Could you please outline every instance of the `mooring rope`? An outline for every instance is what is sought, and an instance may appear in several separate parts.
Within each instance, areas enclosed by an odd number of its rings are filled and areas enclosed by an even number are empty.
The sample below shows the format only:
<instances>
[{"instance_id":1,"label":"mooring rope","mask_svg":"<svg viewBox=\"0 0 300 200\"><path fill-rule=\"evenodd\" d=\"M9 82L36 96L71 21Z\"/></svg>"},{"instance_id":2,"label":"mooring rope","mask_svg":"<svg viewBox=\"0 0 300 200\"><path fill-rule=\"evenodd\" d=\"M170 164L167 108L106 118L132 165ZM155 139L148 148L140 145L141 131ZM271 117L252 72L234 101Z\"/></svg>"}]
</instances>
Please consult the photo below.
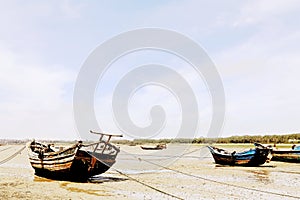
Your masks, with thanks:
<instances>
[{"instance_id":1,"label":"mooring rope","mask_svg":"<svg viewBox=\"0 0 300 200\"><path fill-rule=\"evenodd\" d=\"M152 161L156 160L156 161L169 159L178 158L198 158L196 159L203 158L209 158L212 156L186 156L188 155L201 150L202 149L207 147L202 147L199 149L193 150L182 154L180 155L157 155L149 154L151 155L145 154L135 154L134 159L136 159L136 156L153 157L158 157L160 158L151 159L151 158L146 160L154 160ZM131 160L133 159L129 159L119 158L119 160ZM123 151L124 152L127 154L128 154L127 152Z\"/></svg>"},{"instance_id":2,"label":"mooring rope","mask_svg":"<svg viewBox=\"0 0 300 200\"><path fill-rule=\"evenodd\" d=\"M300 172L294 171L289 171L279 170L273 171L275 170L271 170L268 172L277 173L281 173L294 174L298 174L299 176ZM239 168L227 168L225 165L224 167L218 166L219 167L223 169L223 170L227 170L232 171L237 170L241 171L243 169ZM273 168L276 166L270 165L271 166L267 165L269 166L264 166L267 167Z\"/></svg>"},{"instance_id":3,"label":"mooring rope","mask_svg":"<svg viewBox=\"0 0 300 200\"><path fill-rule=\"evenodd\" d=\"M167 192L150 185L139 180L130 176L127 174L115 168L111 167L111 169L124 176L131 180L140 184L151 189L168 196L173 197L173 198L182 200L184 198L179 197ZM184 157L182 156L186 155L196 152L200 150L205 147L201 147L203 148L198 149L188 152L185 153L179 156L169 156L169 158ZM163 157L165 156L160 156Z\"/></svg>"},{"instance_id":4,"label":"mooring rope","mask_svg":"<svg viewBox=\"0 0 300 200\"><path fill-rule=\"evenodd\" d=\"M232 184L219 181L207 178L202 177L198 175L195 175L184 172L178 170L163 166L141 158L136 155L130 154L126 152L124 152L131 156L140 161L143 161L156 166L178 173L191 177L199 179L206 181L215 183L228 186L251 191L274 195L291 198L298 199L299 199L299 196L296 196L274 192L262 190L254 188L249 188L249 187ZM124 173L119 170L115 168L111 167L111 169L126 177L131 180L136 182L144 186L163 194L178 199L184 199L182 198L174 195L157 188L141 181L128 175L129 174ZM199 149L189 152L185 153L180 156L176 156L178 157L182 157L185 155L193 153L199 150L201 149ZM102 161L98 159L100 162ZM206 147L204 147L200 148L204 148Z\"/></svg>"},{"instance_id":5,"label":"mooring rope","mask_svg":"<svg viewBox=\"0 0 300 200\"><path fill-rule=\"evenodd\" d=\"M290 171L286 171L280 170L278 171L271 171L274 172L284 173L293 174L300 174L300 172Z\"/></svg>"},{"instance_id":6,"label":"mooring rope","mask_svg":"<svg viewBox=\"0 0 300 200\"><path fill-rule=\"evenodd\" d=\"M4 149L1 149L0 152L7 150L13 147L10 146Z\"/></svg>"},{"instance_id":7,"label":"mooring rope","mask_svg":"<svg viewBox=\"0 0 300 200\"><path fill-rule=\"evenodd\" d=\"M174 169L160 165L156 163L139 158L137 158L138 160L146 162L150 164L155 165L162 168L178 173L188 176L203 180L216 183L219 184L225 185L237 188L253 191L259 192L267 194L269 194L286 197L298 199L300 198L299 196L296 196L285 194L274 192L262 190L254 188L251 188L243 186L228 183L220 182L222 181L218 181L211 179L205 178L200 176L191 174Z\"/></svg>"},{"instance_id":8,"label":"mooring rope","mask_svg":"<svg viewBox=\"0 0 300 200\"><path fill-rule=\"evenodd\" d=\"M183 200L183 198L176 196L170 193L166 192L162 190L152 186L137 179L132 177L125 173L113 167L111 167L109 168L124 176L131 180L140 184L151 189L168 196L178 199ZM105 163L96 157L95 157L98 161L105 164Z\"/></svg>"},{"instance_id":9,"label":"mooring rope","mask_svg":"<svg viewBox=\"0 0 300 200\"><path fill-rule=\"evenodd\" d=\"M0 160L0 165L1 165L9 161L15 157L20 153L26 148L26 145L23 146L23 147L16 152L10 156L1 161Z\"/></svg>"},{"instance_id":10,"label":"mooring rope","mask_svg":"<svg viewBox=\"0 0 300 200\"><path fill-rule=\"evenodd\" d=\"M114 168L111 168L115 171L131 180L140 184L151 189L163 194L177 199L183 200L183 198L176 196L170 193L166 192L162 190L152 186L137 179L132 177L127 174L120 171Z\"/></svg>"}]
</instances>

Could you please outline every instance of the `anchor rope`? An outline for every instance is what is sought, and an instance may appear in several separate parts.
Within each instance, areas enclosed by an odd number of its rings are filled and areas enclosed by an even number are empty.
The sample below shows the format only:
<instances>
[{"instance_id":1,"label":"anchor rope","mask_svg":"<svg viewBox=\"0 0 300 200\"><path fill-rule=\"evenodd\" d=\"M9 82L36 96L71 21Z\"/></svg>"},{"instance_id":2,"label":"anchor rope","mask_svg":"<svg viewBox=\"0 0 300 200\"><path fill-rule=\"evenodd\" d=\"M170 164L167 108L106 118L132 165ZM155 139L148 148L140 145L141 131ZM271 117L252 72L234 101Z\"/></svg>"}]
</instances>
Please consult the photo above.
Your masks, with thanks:
<instances>
[{"instance_id":1,"label":"anchor rope","mask_svg":"<svg viewBox=\"0 0 300 200\"><path fill-rule=\"evenodd\" d=\"M126 152L125 153L131 156L140 161L143 161L156 166L178 173L191 177L202 180L228 186L251 191L274 195L291 198L295 199L299 199L299 196L295 196L287 194L280 193L262 190L254 188L250 188L245 186L237 185L229 183L219 181L199 176L200 175L195 175L191 174L181 171L164 166L158 164L141 158L136 155L130 154ZM111 167L111 169L126 177L131 180L136 182L158 192L169 196L178 199L184 199L159 189L155 187L150 185L130 176L131 175L126 174L115 168ZM181 156L193 153L201 149L198 149L182 154ZM175 157L180 157L178 156L172 156ZM200 148L204 148L206 147L204 147Z\"/></svg>"},{"instance_id":2,"label":"anchor rope","mask_svg":"<svg viewBox=\"0 0 300 200\"><path fill-rule=\"evenodd\" d=\"M115 168L110 166L111 169L124 176L131 180L140 184L151 189L163 194L174 198L177 199L183 200L183 198L179 197L167 192L150 185L150 184L145 183L135 178L134 178L127 174ZM96 157L95 157L97 160L104 164L105 164L105 163Z\"/></svg>"},{"instance_id":3,"label":"anchor rope","mask_svg":"<svg viewBox=\"0 0 300 200\"><path fill-rule=\"evenodd\" d=\"M161 193L168 196L173 197L173 198L183 200L183 198L179 197L169 193L157 188L143 182L139 181L139 180L132 177L125 173L121 172L121 171L114 168L111 168L120 174L126 177L131 180L143 185L151 189ZM23 146L23 147L13 154L5 159L1 161L0 160L0 165L1 165L7 162L15 157L20 153L26 148L26 145ZM98 160L100 161L99 158Z\"/></svg>"},{"instance_id":4,"label":"anchor rope","mask_svg":"<svg viewBox=\"0 0 300 200\"><path fill-rule=\"evenodd\" d=\"M9 161L15 157L23 151L26 147L26 145L25 145L16 152L10 156L1 161L0 160L0 165L1 165Z\"/></svg>"},{"instance_id":5,"label":"anchor rope","mask_svg":"<svg viewBox=\"0 0 300 200\"><path fill-rule=\"evenodd\" d=\"M153 157L159 157L161 158L149 159L146 160L158 160L156 161L169 159L176 158L199 158L197 159L202 158L209 158L212 156L185 156L201 150L202 149L207 147L202 147L199 149L193 150L182 154L177 156L175 155L151 155L143 154L145 155L141 154L135 154L135 156ZM131 160L133 159L119 158L119 160ZM121 152L126 152L124 153L128 154L127 152L123 151ZM135 159L137 158L135 157L134 157Z\"/></svg>"},{"instance_id":6,"label":"anchor rope","mask_svg":"<svg viewBox=\"0 0 300 200\"><path fill-rule=\"evenodd\" d=\"M13 147L10 146L4 149L1 149L0 152L7 150Z\"/></svg>"},{"instance_id":7,"label":"anchor rope","mask_svg":"<svg viewBox=\"0 0 300 200\"><path fill-rule=\"evenodd\" d=\"M280 173L295 174L300 174L300 172L292 171L276 170L278 171L270 170L270 172ZM226 166L224 167L222 167L222 169L227 170L233 171L234 170L241 170L239 169L226 168ZM270 165L272 166L265 166L268 167L275 168L273 167L275 166Z\"/></svg>"},{"instance_id":8,"label":"anchor rope","mask_svg":"<svg viewBox=\"0 0 300 200\"><path fill-rule=\"evenodd\" d=\"M207 181L223 185L227 185L228 186L242 189L259 192L267 194L270 194L279 196L292 198L297 199L299 199L299 196L295 196L287 194L285 194L274 192L262 190L254 188L250 188L245 186L237 185L223 182L214 180L212 179L202 177L198 175L195 175L184 172L174 169L154 163L150 161L140 158L136 157L139 161L143 161L156 166L172 171L178 173L191 177Z\"/></svg>"},{"instance_id":9,"label":"anchor rope","mask_svg":"<svg viewBox=\"0 0 300 200\"><path fill-rule=\"evenodd\" d=\"M151 189L163 194L174 198L177 199L183 200L183 198L179 197L167 192L150 185L137 179L132 177L125 173L115 168L111 167L111 169L124 176L131 180L140 184ZM205 147L201 147L203 148L198 149L185 153L180 156L171 156L168 158L171 158L182 157L182 156L190 154L200 150ZM163 157L165 156L160 156Z\"/></svg>"},{"instance_id":10,"label":"anchor rope","mask_svg":"<svg viewBox=\"0 0 300 200\"><path fill-rule=\"evenodd\" d=\"M295 174L300 174L300 172L291 171L287 171L282 170L278 171L275 171L281 173Z\"/></svg>"},{"instance_id":11,"label":"anchor rope","mask_svg":"<svg viewBox=\"0 0 300 200\"><path fill-rule=\"evenodd\" d=\"M167 192L157 188L141 181L128 175L128 174L122 172L114 168L111 168L115 171L131 180L140 184L151 189L163 194L174 198L177 199L183 200L183 198L179 197Z\"/></svg>"}]
</instances>

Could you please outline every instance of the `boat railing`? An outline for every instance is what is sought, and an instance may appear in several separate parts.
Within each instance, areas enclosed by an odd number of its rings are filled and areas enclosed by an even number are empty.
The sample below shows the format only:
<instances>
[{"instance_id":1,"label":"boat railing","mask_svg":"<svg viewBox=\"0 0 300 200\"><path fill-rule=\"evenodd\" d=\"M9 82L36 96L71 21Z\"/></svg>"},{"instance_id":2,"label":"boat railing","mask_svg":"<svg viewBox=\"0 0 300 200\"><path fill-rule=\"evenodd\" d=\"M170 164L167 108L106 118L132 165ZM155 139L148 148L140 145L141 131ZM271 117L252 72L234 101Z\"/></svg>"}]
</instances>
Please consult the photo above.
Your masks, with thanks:
<instances>
[{"instance_id":1,"label":"boat railing","mask_svg":"<svg viewBox=\"0 0 300 200\"><path fill-rule=\"evenodd\" d=\"M102 133L101 133L90 130L90 134L91 133L95 134L100 135L99 141L91 144L85 145L83 146L91 146L93 147L93 152L99 151L102 155L105 151L107 151L111 154L113 154L114 150L113 152L114 149L117 154L120 150L117 147L111 144L110 143L111 138L114 137L122 137L124 136L120 134ZM95 144L95 147L92 146L94 146Z\"/></svg>"}]
</instances>

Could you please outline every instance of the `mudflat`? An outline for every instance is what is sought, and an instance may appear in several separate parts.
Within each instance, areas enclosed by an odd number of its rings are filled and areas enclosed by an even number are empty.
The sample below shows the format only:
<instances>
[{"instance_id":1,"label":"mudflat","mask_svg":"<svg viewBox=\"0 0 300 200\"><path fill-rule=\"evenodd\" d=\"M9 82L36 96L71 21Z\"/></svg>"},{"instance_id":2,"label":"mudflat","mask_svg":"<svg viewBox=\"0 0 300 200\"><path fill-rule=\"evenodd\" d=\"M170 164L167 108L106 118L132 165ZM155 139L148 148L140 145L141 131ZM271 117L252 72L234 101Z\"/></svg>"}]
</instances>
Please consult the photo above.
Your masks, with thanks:
<instances>
[{"instance_id":1,"label":"mudflat","mask_svg":"<svg viewBox=\"0 0 300 200\"><path fill-rule=\"evenodd\" d=\"M170 145L166 150L148 151L143 150L138 146L134 146L120 145L121 151L117 158L117 162L110 170L105 173L95 177L86 183L81 183L65 181L51 180L34 175L34 171L31 167L27 155L26 148L10 160L3 162L9 157L22 148L22 145L2 145L0 149L0 199L109 199L174 199L178 198L185 199L300 199L300 164L295 163L271 162L258 167L248 167L226 166L216 165L212 157L205 146L201 145ZM248 148L248 146L238 145L230 145L228 148L236 151Z\"/></svg>"}]
</instances>

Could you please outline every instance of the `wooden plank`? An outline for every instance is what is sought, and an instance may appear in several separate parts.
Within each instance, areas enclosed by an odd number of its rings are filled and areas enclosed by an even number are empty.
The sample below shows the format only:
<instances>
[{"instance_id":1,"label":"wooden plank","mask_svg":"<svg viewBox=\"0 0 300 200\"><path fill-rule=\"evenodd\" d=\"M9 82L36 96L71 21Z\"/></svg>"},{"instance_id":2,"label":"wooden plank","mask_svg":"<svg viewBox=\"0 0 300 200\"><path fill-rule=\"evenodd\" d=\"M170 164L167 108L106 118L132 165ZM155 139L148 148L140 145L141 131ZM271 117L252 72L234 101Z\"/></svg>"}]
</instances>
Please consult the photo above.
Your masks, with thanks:
<instances>
[{"instance_id":1,"label":"wooden plank","mask_svg":"<svg viewBox=\"0 0 300 200\"><path fill-rule=\"evenodd\" d=\"M121 134L117 134L107 133L103 133L95 132L91 130L90 129L90 133L101 135L109 136L118 137L123 137L123 135Z\"/></svg>"}]
</instances>

